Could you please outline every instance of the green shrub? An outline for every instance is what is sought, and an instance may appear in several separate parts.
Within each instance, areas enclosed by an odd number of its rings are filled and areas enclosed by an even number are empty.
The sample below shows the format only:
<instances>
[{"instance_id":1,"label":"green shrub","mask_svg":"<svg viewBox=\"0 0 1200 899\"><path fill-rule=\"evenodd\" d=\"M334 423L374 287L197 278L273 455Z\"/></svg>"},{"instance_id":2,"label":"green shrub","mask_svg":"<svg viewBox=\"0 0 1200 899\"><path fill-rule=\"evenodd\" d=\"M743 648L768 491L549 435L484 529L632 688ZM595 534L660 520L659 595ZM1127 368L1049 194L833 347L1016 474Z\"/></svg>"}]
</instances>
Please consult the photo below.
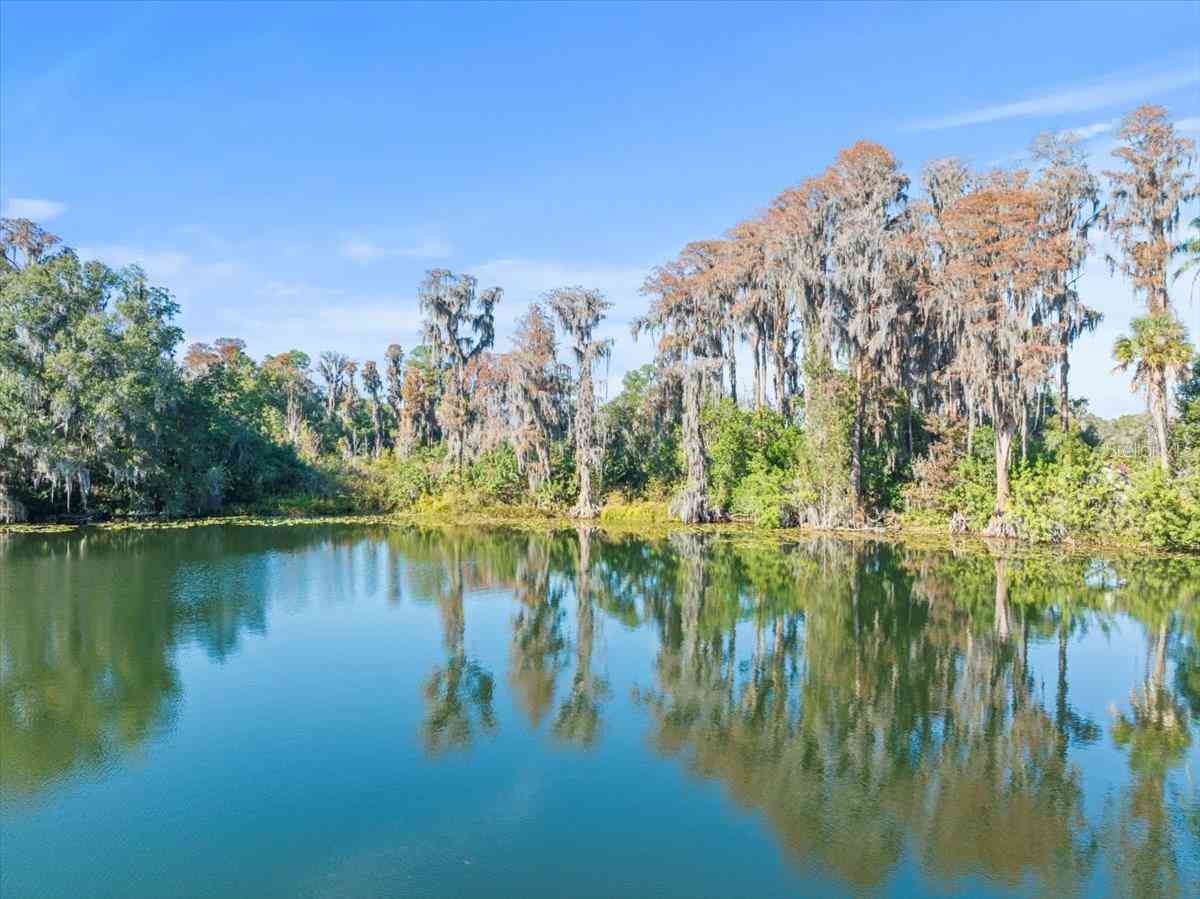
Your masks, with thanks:
<instances>
[{"instance_id":1,"label":"green shrub","mask_svg":"<svg viewBox=\"0 0 1200 899\"><path fill-rule=\"evenodd\" d=\"M853 523L855 512L852 500L850 460L852 422L854 411L854 383L848 376L832 369L828 362L811 350L806 354L805 376L808 387L805 396L805 422L803 434L795 448L796 462L792 496L800 524L815 527L844 527Z\"/></svg>"},{"instance_id":2,"label":"green shrub","mask_svg":"<svg viewBox=\"0 0 1200 899\"><path fill-rule=\"evenodd\" d=\"M1168 476L1157 464L1147 463L1133 473L1129 499L1129 520L1132 527L1142 540L1154 546L1169 549L1195 551L1200 550L1200 470L1194 469L1180 476Z\"/></svg>"},{"instance_id":3,"label":"green shrub","mask_svg":"<svg viewBox=\"0 0 1200 899\"><path fill-rule=\"evenodd\" d=\"M478 494L486 503L515 503L524 496L526 483L514 451L506 442L495 449L483 454L464 471L464 486Z\"/></svg>"},{"instance_id":4,"label":"green shrub","mask_svg":"<svg viewBox=\"0 0 1200 899\"><path fill-rule=\"evenodd\" d=\"M1011 480L1010 514L1019 521L1018 527L1022 537L1036 541L1057 542L1066 538L1079 539L1117 533L1122 489L1121 480L1100 455L1077 438L1065 438L1054 453L1018 467Z\"/></svg>"},{"instance_id":5,"label":"green shrub","mask_svg":"<svg viewBox=\"0 0 1200 899\"><path fill-rule=\"evenodd\" d=\"M790 487L793 476L790 472L768 465L762 457L755 457L751 462L749 473L733 491L732 513L738 518L749 518L757 527L774 528L792 525L795 519L794 500Z\"/></svg>"}]
</instances>

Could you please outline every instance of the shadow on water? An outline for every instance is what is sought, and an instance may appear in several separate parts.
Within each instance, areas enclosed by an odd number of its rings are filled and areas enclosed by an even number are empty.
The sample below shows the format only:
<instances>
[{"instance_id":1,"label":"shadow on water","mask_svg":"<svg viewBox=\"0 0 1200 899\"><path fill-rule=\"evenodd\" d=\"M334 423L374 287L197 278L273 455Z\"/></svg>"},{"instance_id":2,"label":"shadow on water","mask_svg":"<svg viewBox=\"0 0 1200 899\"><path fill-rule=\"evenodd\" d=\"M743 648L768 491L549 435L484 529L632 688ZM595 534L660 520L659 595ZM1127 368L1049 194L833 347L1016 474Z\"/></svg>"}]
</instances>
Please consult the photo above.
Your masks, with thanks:
<instances>
[{"instance_id":1,"label":"shadow on water","mask_svg":"<svg viewBox=\"0 0 1200 899\"><path fill-rule=\"evenodd\" d=\"M597 658L603 626L653 633L656 647L648 679L626 685L653 753L719 785L734 802L761 815L798 870L833 877L852 890L877 890L908 860L925 877L954 889L979 877L1007 889L1058 894L1099 890L1141 896L1187 894L1200 870L1200 800L1191 770L1200 705L1200 563L1177 560L1106 561L920 551L899 546L818 539L779 546L686 532L650 542L585 528L548 534L483 530L334 527L218 529L9 538L0 542L0 779L5 797L32 795L78 770L104 769L144 742L169 732L183 696L175 655L181 646L200 646L215 663L236 655L246 634L267 634L270 596L300 603L315 590L352 598L367 578L390 599L435 606L441 631L439 656L411 699L423 703L418 737L430 760L465 751L498 731L497 691L508 689L523 726L562 746L585 750L602 744L619 677ZM495 672L468 651L467 596L496 591L512 602L504 672ZM1097 675L1073 668L1077 651L1095 643L1139 655L1140 677L1121 684L1105 710L1074 699ZM1098 746L1116 754L1123 768L1092 777L1086 761ZM271 563L327 555L338 564Z\"/></svg>"},{"instance_id":2,"label":"shadow on water","mask_svg":"<svg viewBox=\"0 0 1200 899\"><path fill-rule=\"evenodd\" d=\"M334 529L234 529L213 527L174 531L85 531L78 533L0 537L0 761L0 796L31 794L79 770L102 770L150 738L169 729L183 695L174 657L177 647L197 644L216 662L236 653L243 633L266 633L266 582L273 574L266 561L272 554L309 552L315 545L359 542L363 534Z\"/></svg>"}]
</instances>

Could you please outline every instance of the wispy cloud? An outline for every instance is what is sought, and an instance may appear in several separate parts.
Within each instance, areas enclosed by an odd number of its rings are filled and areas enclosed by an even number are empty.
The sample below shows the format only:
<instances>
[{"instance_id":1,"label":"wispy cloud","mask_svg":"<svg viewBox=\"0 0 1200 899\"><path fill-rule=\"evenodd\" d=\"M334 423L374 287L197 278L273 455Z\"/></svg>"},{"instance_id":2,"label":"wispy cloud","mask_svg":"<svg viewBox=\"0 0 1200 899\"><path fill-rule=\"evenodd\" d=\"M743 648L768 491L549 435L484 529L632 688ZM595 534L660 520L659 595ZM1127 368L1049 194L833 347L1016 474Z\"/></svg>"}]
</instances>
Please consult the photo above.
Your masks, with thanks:
<instances>
[{"instance_id":1,"label":"wispy cloud","mask_svg":"<svg viewBox=\"0 0 1200 899\"><path fill-rule=\"evenodd\" d=\"M385 243L362 237L350 237L343 240L337 249L341 256L359 263L368 263L391 257L440 259L448 257L452 251L448 242L437 236L426 236L416 241L401 243Z\"/></svg>"},{"instance_id":2,"label":"wispy cloud","mask_svg":"<svg viewBox=\"0 0 1200 899\"><path fill-rule=\"evenodd\" d=\"M300 348L314 355L325 349L337 349L358 358L380 358L389 342L411 345L418 341L421 329L421 316L415 299L401 296L363 296L352 294L336 296L323 292L327 298L320 304L304 304L292 307L290 312L275 311L265 316L262 310L251 307L244 311L229 311L220 317L226 330L246 336L256 352L278 352L291 348Z\"/></svg>"},{"instance_id":3,"label":"wispy cloud","mask_svg":"<svg viewBox=\"0 0 1200 899\"><path fill-rule=\"evenodd\" d=\"M540 261L517 258L503 258L488 261L468 269L485 286L497 285L504 288L506 296L520 302L529 302L537 299L545 292L558 287L579 285L601 290L616 304L619 312L623 302L637 301L640 288L650 267L643 267L605 264L593 265L580 265L550 261Z\"/></svg>"},{"instance_id":4,"label":"wispy cloud","mask_svg":"<svg viewBox=\"0 0 1200 899\"><path fill-rule=\"evenodd\" d=\"M1117 120L1109 120L1111 121L1098 122L1065 130L1063 133L1081 141L1085 141L1110 132L1117 126Z\"/></svg>"},{"instance_id":5,"label":"wispy cloud","mask_svg":"<svg viewBox=\"0 0 1200 899\"><path fill-rule=\"evenodd\" d=\"M1197 84L1200 80L1200 68L1193 65L1177 70L1135 74L1117 73L1091 83L1053 89L1021 100L982 107L971 111L912 122L909 127L914 130L933 130L987 123L1009 119L1083 112L1131 102Z\"/></svg>"},{"instance_id":6,"label":"wispy cloud","mask_svg":"<svg viewBox=\"0 0 1200 899\"><path fill-rule=\"evenodd\" d=\"M25 198L11 197L5 202L2 213L4 217L29 219L44 224L61 215L67 208L66 204L45 198Z\"/></svg>"},{"instance_id":7,"label":"wispy cloud","mask_svg":"<svg viewBox=\"0 0 1200 899\"><path fill-rule=\"evenodd\" d=\"M147 247L124 244L81 245L75 252L83 260L97 259L117 268L135 264L141 267L151 280L162 284L178 294L190 293L197 289L211 286L234 277L239 273L240 269L237 263L226 260L207 261L198 259L187 252L171 249L154 249Z\"/></svg>"}]
</instances>

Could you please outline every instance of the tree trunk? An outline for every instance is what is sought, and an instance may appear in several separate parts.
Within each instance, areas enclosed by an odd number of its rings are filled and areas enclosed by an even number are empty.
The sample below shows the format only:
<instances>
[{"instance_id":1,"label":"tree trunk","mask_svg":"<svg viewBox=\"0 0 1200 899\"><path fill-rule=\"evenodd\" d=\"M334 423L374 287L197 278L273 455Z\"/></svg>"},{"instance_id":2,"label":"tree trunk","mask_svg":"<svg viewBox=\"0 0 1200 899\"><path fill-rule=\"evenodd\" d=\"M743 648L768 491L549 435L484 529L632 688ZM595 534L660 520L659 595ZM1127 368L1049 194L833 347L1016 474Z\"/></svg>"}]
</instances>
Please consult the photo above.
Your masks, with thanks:
<instances>
[{"instance_id":1,"label":"tree trunk","mask_svg":"<svg viewBox=\"0 0 1200 899\"><path fill-rule=\"evenodd\" d=\"M1013 435L1011 427L1005 423L996 427L995 442L996 474L997 483L996 514L1004 515L1007 509L1009 494L1009 468Z\"/></svg>"},{"instance_id":2,"label":"tree trunk","mask_svg":"<svg viewBox=\"0 0 1200 899\"><path fill-rule=\"evenodd\" d=\"M992 517L984 532L985 536L1013 538L1017 536L1014 526L1007 519L1006 515L1009 496L1009 469L1014 431L1013 425L1010 421L1004 420L995 422L996 504Z\"/></svg>"},{"instance_id":3,"label":"tree trunk","mask_svg":"<svg viewBox=\"0 0 1200 899\"><path fill-rule=\"evenodd\" d=\"M1157 369L1152 375L1149 394L1149 400L1151 420L1154 431L1160 465L1165 473L1170 474L1170 466L1168 436L1169 430L1166 381L1165 373Z\"/></svg>"},{"instance_id":4,"label":"tree trunk","mask_svg":"<svg viewBox=\"0 0 1200 899\"><path fill-rule=\"evenodd\" d=\"M860 521L863 517L862 488L862 466L863 424L865 413L864 381L861 362L856 361L854 368L856 385L855 410L851 438L851 466L850 481L852 500L855 515Z\"/></svg>"},{"instance_id":5,"label":"tree trunk","mask_svg":"<svg viewBox=\"0 0 1200 899\"><path fill-rule=\"evenodd\" d=\"M866 417L866 393L864 389L863 366L862 361L855 361L854 366L854 420L851 425L850 440L850 484L851 498L854 505L854 513L859 520L863 520L863 421Z\"/></svg>"},{"instance_id":6,"label":"tree trunk","mask_svg":"<svg viewBox=\"0 0 1200 899\"><path fill-rule=\"evenodd\" d=\"M757 328L754 332L754 380L755 408L760 410L765 406L764 349L764 341L761 333Z\"/></svg>"},{"instance_id":7,"label":"tree trunk","mask_svg":"<svg viewBox=\"0 0 1200 899\"><path fill-rule=\"evenodd\" d=\"M907 456L909 460L913 460L913 432L912 423L913 419L912 408L912 396L907 397L906 410L907 444Z\"/></svg>"},{"instance_id":8,"label":"tree trunk","mask_svg":"<svg viewBox=\"0 0 1200 899\"><path fill-rule=\"evenodd\" d=\"M1059 370L1060 374L1059 393L1060 417L1060 427L1064 434L1070 431L1069 367L1069 354L1065 345L1060 352L1060 361Z\"/></svg>"},{"instance_id":9,"label":"tree trunk","mask_svg":"<svg viewBox=\"0 0 1200 899\"><path fill-rule=\"evenodd\" d=\"M774 388L776 396L776 400L780 413L786 418L790 416L790 408L786 382L787 372L785 340L781 335L775 334L773 340L773 364Z\"/></svg>"},{"instance_id":10,"label":"tree trunk","mask_svg":"<svg viewBox=\"0 0 1200 899\"><path fill-rule=\"evenodd\" d=\"M579 481L579 491L577 501L569 514L574 518L593 519L598 515L598 508L593 497L593 465L596 453L593 422L594 410L594 396L591 367L591 358L585 356L580 367L579 397L575 423L576 453L576 464Z\"/></svg>"},{"instance_id":11,"label":"tree trunk","mask_svg":"<svg viewBox=\"0 0 1200 899\"><path fill-rule=\"evenodd\" d=\"M736 408L738 399L737 386L737 365L736 360L737 342L735 329L731 326L728 330L727 363L729 378L729 394Z\"/></svg>"},{"instance_id":12,"label":"tree trunk","mask_svg":"<svg viewBox=\"0 0 1200 899\"><path fill-rule=\"evenodd\" d=\"M457 440L457 472L461 482L464 463L465 439L466 413L466 403L463 374L463 367L461 363L456 370L456 380L457 386L456 390L457 418L456 424Z\"/></svg>"},{"instance_id":13,"label":"tree trunk","mask_svg":"<svg viewBox=\"0 0 1200 899\"><path fill-rule=\"evenodd\" d=\"M1027 461L1028 447L1029 421L1028 408L1024 404L1022 410L1021 433L1021 456L1022 462Z\"/></svg>"},{"instance_id":14,"label":"tree trunk","mask_svg":"<svg viewBox=\"0 0 1200 899\"><path fill-rule=\"evenodd\" d=\"M706 464L703 436L700 425L702 395L705 372L698 363L692 362L684 372L683 419L682 435L684 444L686 465L686 480L684 488L671 503L671 513L683 523L701 523L713 520L713 515L707 501Z\"/></svg>"},{"instance_id":15,"label":"tree trunk","mask_svg":"<svg viewBox=\"0 0 1200 899\"><path fill-rule=\"evenodd\" d=\"M973 455L973 446L976 423L975 406L973 398L968 394L966 398L967 422L967 456Z\"/></svg>"},{"instance_id":16,"label":"tree trunk","mask_svg":"<svg viewBox=\"0 0 1200 899\"><path fill-rule=\"evenodd\" d=\"M19 524L28 521L28 512L24 505L9 489L5 484L0 483L0 524Z\"/></svg>"}]
</instances>

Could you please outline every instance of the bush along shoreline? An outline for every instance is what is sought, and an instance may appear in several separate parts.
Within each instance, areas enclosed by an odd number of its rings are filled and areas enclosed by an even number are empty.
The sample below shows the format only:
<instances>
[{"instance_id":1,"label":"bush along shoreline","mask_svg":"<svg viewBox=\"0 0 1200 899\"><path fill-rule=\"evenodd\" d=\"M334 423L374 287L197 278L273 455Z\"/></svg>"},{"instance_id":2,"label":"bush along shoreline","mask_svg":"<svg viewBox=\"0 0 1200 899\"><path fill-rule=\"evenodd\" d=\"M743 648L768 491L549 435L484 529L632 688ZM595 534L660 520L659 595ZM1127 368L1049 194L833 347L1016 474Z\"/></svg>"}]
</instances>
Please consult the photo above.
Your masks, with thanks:
<instances>
[{"instance_id":1,"label":"bush along shoreline","mask_svg":"<svg viewBox=\"0 0 1200 899\"><path fill-rule=\"evenodd\" d=\"M101 521L131 527L178 520L305 521L364 515L437 521L541 521L567 517L623 528L733 523L766 531L795 529L977 536L1046 544L1133 545L1200 553L1200 363L1172 303L1172 285L1200 265L1200 220L1180 220L1197 193L1191 162L1195 148L1160 107L1144 106L1120 123L1112 171L1096 176L1069 134L1043 135L1033 143L1030 168L976 172L954 159L936 160L912 179L884 146L862 140L718 238L695 241L647 275L631 337L649 344L655 361L625 373L617 395L602 400L598 384L615 350L607 328L612 305L597 289L570 285L518 301L514 330L497 347L496 308L515 301L468 274L432 269L417 287L423 329L413 345L387 344L375 360L293 350L256 359L236 336L184 345L175 298L134 265L119 271L80 257L35 222L0 219L0 526ZM1130 374L1146 411L1110 422L1095 416L1070 383L1072 350L1102 319L1074 289L1101 229L1114 250L1112 262L1139 314L1112 348L1113 365Z\"/></svg>"}]
</instances>

